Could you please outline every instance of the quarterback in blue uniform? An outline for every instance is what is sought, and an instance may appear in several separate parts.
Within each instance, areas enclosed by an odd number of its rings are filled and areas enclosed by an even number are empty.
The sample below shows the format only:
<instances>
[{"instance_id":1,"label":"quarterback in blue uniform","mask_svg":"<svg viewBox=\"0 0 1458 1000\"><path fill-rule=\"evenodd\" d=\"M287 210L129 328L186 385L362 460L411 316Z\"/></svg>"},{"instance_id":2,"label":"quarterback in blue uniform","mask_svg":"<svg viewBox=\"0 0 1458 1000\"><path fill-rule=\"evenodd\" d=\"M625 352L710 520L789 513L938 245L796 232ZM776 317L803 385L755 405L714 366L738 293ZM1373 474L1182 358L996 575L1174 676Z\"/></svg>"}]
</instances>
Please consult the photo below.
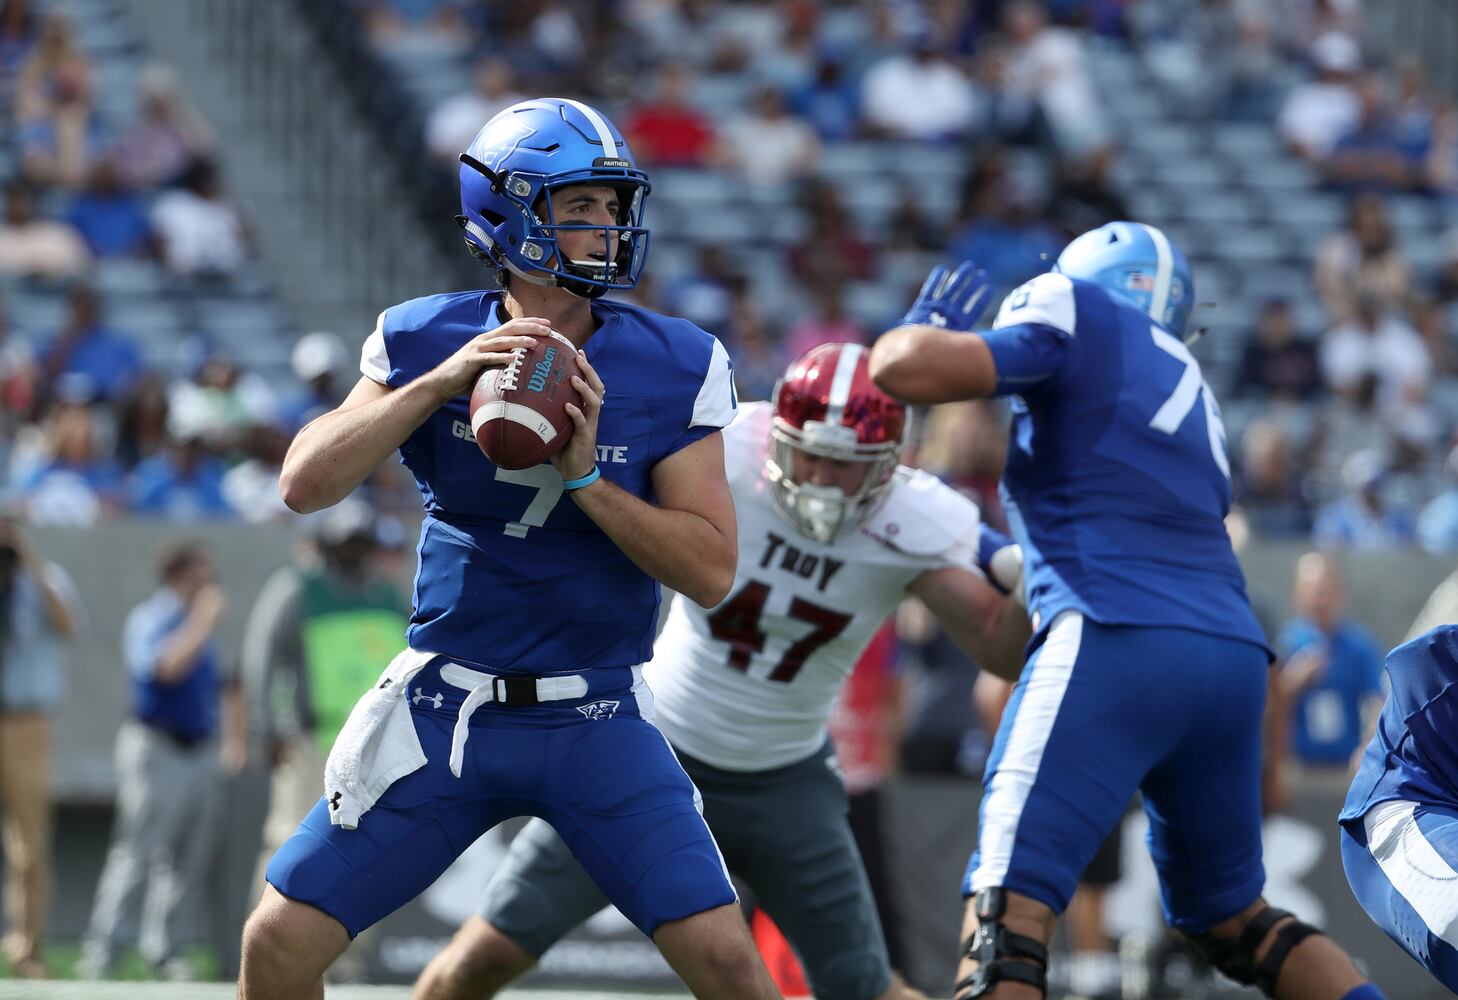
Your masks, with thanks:
<instances>
[{"instance_id":1,"label":"quarterback in blue uniform","mask_svg":"<svg viewBox=\"0 0 1458 1000\"><path fill-rule=\"evenodd\" d=\"M607 896L655 942L697 997L779 997L753 948L719 853L698 810L698 795L657 729L640 665L650 656L661 583L708 607L722 600L736 575L736 527L719 432L735 411L729 359L716 339L693 325L599 297L637 284L648 245L642 210L650 186L617 131L597 110L573 100L541 99L516 104L490 119L461 159L462 224L470 250L500 273L505 291L438 294L387 308L363 349L360 380L344 403L299 431L284 464L280 488L291 509L310 512L340 501L396 450L419 484L425 507L408 647L357 705L330 755L323 797L269 864L265 894L245 928L241 998L320 997L323 972L354 936L421 892L480 835L507 817L530 815L549 821ZM466 399L482 370L510 362L512 350L554 333L578 347L571 442L548 463L516 472L494 467L474 443Z\"/></svg>"},{"instance_id":2,"label":"quarterback in blue uniform","mask_svg":"<svg viewBox=\"0 0 1458 1000\"><path fill-rule=\"evenodd\" d=\"M1389 691L1373 737L1364 754L1340 816L1344 867L1355 895L1376 924L1448 988L1458 994L1458 625L1443 625L1394 649L1385 660Z\"/></svg>"},{"instance_id":3,"label":"quarterback in blue uniform","mask_svg":"<svg viewBox=\"0 0 1458 1000\"><path fill-rule=\"evenodd\" d=\"M1083 870L1135 791L1142 792L1166 916L1217 969L1283 1000L1355 1000L1380 997L1341 950L1311 927L1264 903L1260 831L1260 734L1269 655L1223 526L1231 497L1220 410L1184 340L1195 287L1183 255L1154 227L1119 221L1082 235L1063 250L1054 269L1015 290L1004 302L990 331L970 333L991 292L985 275L972 264L934 271L907 317L873 347L872 378L891 395L917 403L1011 395L1013 419L1002 493L1014 535L1023 548L1033 642L987 763L978 837L962 890L969 900L958 997L1041 998L1046 992L1047 941Z\"/></svg>"}]
</instances>

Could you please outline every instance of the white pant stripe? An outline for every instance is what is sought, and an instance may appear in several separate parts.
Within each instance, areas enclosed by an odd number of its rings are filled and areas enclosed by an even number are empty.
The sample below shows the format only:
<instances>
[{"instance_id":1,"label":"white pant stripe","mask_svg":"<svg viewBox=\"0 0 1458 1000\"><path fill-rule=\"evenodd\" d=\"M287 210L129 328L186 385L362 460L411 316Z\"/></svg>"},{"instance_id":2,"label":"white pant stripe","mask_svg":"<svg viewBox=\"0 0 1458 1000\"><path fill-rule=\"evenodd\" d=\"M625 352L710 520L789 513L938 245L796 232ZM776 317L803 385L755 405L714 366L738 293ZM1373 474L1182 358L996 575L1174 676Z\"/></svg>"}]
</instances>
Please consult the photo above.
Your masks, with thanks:
<instances>
[{"instance_id":1,"label":"white pant stripe","mask_svg":"<svg viewBox=\"0 0 1458 1000\"><path fill-rule=\"evenodd\" d=\"M1364 818L1369 850L1390 883L1424 921L1433 935L1458 949L1458 873L1425 836L1414 817L1416 803L1402 800L1381 803L1370 810Z\"/></svg>"},{"instance_id":2,"label":"white pant stripe","mask_svg":"<svg viewBox=\"0 0 1458 1000\"><path fill-rule=\"evenodd\" d=\"M972 877L972 891L1001 886L1006 878L1022 813L1037 776L1044 751L1068 685L1081 643L1084 616L1073 611L1058 615L1026 679L1026 684L1003 754L983 802L979 841L979 864Z\"/></svg>"}]
</instances>

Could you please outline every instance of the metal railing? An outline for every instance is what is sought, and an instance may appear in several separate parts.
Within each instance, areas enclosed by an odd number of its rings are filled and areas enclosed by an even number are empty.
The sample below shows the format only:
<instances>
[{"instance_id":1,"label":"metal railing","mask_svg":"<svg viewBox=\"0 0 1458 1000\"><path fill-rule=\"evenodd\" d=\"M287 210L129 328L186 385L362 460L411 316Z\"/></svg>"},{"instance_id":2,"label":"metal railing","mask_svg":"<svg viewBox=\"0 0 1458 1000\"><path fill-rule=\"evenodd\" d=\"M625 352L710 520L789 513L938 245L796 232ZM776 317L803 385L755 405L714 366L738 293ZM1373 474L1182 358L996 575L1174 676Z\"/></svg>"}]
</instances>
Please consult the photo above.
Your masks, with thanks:
<instances>
[{"instance_id":1,"label":"metal railing","mask_svg":"<svg viewBox=\"0 0 1458 1000\"><path fill-rule=\"evenodd\" d=\"M1370 0L1362 6L1363 40L1368 49L1385 60L1392 61L1411 56L1420 60L1432 85L1448 95L1458 97L1458 0Z\"/></svg>"},{"instance_id":2,"label":"metal railing","mask_svg":"<svg viewBox=\"0 0 1458 1000\"><path fill-rule=\"evenodd\" d=\"M250 206L266 259L284 296L305 325L326 325L359 339L369 331L379 310L402 299L455 287L456 274L402 192L400 177L374 146L373 135L333 61L325 57L293 0L127 0L135 21L157 55L175 64L190 96L219 131L220 161L230 185Z\"/></svg>"}]
</instances>

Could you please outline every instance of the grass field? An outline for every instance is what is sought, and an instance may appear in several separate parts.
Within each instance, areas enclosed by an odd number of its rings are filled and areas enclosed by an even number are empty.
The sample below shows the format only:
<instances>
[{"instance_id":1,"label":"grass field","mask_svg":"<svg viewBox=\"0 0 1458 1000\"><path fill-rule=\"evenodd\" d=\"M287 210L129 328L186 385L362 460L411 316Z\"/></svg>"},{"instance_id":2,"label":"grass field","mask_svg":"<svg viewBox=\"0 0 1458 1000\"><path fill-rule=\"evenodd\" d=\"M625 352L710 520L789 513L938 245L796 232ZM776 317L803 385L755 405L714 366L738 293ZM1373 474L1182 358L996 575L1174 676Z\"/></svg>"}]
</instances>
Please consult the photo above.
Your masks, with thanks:
<instances>
[{"instance_id":1,"label":"grass field","mask_svg":"<svg viewBox=\"0 0 1458 1000\"><path fill-rule=\"evenodd\" d=\"M48 982L9 980L0 982L0 1000L234 1000L236 987L222 983L92 982ZM510 990L501 995L509 1000L597 1000L685 1000L687 994L609 993L574 991ZM403 986L330 986L325 989L328 1000L407 1000L409 989Z\"/></svg>"}]
</instances>

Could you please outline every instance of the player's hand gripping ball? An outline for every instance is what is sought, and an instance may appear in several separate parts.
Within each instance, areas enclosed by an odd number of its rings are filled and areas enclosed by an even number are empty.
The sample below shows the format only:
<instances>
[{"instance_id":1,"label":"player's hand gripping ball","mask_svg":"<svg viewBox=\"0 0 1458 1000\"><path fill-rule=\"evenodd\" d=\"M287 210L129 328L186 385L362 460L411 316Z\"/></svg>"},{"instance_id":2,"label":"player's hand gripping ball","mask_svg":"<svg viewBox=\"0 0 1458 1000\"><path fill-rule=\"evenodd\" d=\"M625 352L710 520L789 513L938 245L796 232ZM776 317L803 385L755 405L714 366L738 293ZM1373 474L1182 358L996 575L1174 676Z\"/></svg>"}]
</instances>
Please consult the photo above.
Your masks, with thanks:
<instances>
[{"instance_id":1,"label":"player's hand gripping ball","mask_svg":"<svg viewBox=\"0 0 1458 1000\"><path fill-rule=\"evenodd\" d=\"M525 469L542 463L563 449L572 436L574 424L565 407L569 403L581 406L583 402L570 380L577 371L575 346L566 338L552 331L549 336L537 338L530 348L512 350L513 361L505 367L485 369L475 384L469 403L472 430L479 446L488 458L499 467L510 470Z\"/></svg>"}]
</instances>

